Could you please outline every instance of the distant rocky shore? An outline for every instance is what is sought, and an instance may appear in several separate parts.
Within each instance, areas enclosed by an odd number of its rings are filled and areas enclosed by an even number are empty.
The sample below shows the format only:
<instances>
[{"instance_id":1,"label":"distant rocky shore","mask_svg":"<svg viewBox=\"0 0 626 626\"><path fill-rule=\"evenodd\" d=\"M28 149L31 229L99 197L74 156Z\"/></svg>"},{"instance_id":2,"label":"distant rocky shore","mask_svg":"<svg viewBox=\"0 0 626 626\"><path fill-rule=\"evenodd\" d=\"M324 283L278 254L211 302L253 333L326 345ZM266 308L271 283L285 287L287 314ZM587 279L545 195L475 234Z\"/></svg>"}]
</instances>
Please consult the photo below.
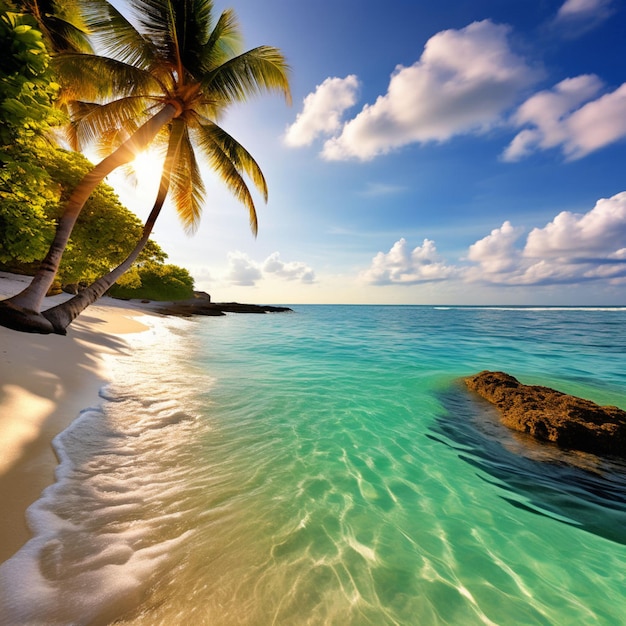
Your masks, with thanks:
<instances>
[{"instance_id":1,"label":"distant rocky shore","mask_svg":"<svg viewBox=\"0 0 626 626\"><path fill-rule=\"evenodd\" d=\"M289 307L266 305L244 304L234 302L224 303L213 303L209 295L203 292L195 292L195 297L185 300L165 302L149 301L143 301L143 303L149 305L150 310L160 314L187 317L196 315L205 316L221 316L227 313L242 313L253 314L291 312L293 311Z\"/></svg>"},{"instance_id":2,"label":"distant rocky shore","mask_svg":"<svg viewBox=\"0 0 626 626\"><path fill-rule=\"evenodd\" d=\"M524 385L515 378L503 372L484 371L465 379L467 387L496 406L499 410L503 424L513 429L531 435L539 440L552 442L564 448L599 454L605 454L626 458L626 411L614 406L601 406L591 401L563 393L547 387Z\"/></svg>"}]
</instances>

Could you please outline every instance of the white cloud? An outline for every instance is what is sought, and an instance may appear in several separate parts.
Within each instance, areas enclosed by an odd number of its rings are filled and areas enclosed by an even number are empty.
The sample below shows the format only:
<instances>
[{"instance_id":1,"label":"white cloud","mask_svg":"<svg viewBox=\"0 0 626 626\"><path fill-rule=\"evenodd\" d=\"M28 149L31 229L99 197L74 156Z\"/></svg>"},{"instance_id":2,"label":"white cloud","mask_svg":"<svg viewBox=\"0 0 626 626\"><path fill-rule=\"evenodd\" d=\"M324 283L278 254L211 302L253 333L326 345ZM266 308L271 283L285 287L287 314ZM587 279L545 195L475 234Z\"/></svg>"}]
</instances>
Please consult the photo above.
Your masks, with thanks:
<instances>
[{"instance_id":1,"label":"white cloud","mask_svg":"<svg viewBox=\"0 0 626 626\"><path fill-rule=\"evenodd\" d=\"M355 104L359 85L356 75L350 75L345 78L328 78L304 99L303 109L301 113L297 115L296 121L287 129L285 136L286 143L291 146L301 146L310 145L319 135L331 135L340 129L343 112Z\"/></svg>"},{"instance_id":2,"label":"white cloud","mask_svg":"<svg viewBox=\"0 0 626 626\"><path fill-rule=\"evenodd\" d=\"M560 8L555 17L553 24L561 35L567 38L576 38L585 34L589 31L595 28L612 16L614 12L614 0L567 0Z\"/></svg>"},{"instance_id":3,"label":"white cloud","mask_svg":"<svg viewBox=\"0 0 626 626\"><path fill-rule=\"evenodd\" d=\"M422 245L410 250L405 239L401 238L392 247L388 253L379 252L373 259L370 268L361 274L361 279L368 284L381 285L397 284L404 285L410 285L445 280L453 275L454 269L445 265L438 255L433 241L425 239Z\"/></svg>"},{"instance_id":4,"label":"white cloud","mask_svg":"<svg viewBox=\"0 0 626 626\"><path fill-rule=\"evenodd\" d=\"M562 212L542 228L532 228L523 245L517 245L524 229L514 228L507 222L483 239L470 246L468 259L478 265L466 269L464 276L466 280L511 285L532 285L587 282L594 280L608 280L622 282L626 280L626 191L609 198L599 200L589 212L582 214Z\"/></svg>"},{"instance_id":5,"label":"white cloud","mask_svg":"<svg viewBox=\"0 0 626 626\"><path fill-rule=\"evenodd\" d=\"M564 258L575 262L587 259L610 260L626 245L626 191L607 199L600 199L592 210L584 214L577 214L569 212L562 212L543 228L535 228L529 233L523 256L531 258Z\"/></svg>"},{"instance_id":6,"label":"white cloud","mask_svg":"<svg viewBox=\"0 0 626 626\"><path fill-rule=\"evenodd\" d=\"M324 147L323 156L330 160L355 158L366 160L413 142L444 141L457 134L486 131L500 121L502 113L513 103L520 92L535 80L536 74L527 64L524 59L513 52L508 41L509 27L486 20L473 23L463 29L442 31L429 40L419 61L409 67L398 66L391 78L387 93L379 97L374 104L365 106L357 116L345 124L340 134L328 140Z\"/></svg>"},{"instance_id":7,"label":"white cloud","mask_svg":"<svg viewBox=\"0 0 626 626\"><path fill-rule=\"evenodd\" d=\"M590 18L595 19L600 15L606 15L612 0L567 0L560 8L557 14L557 20L586 19Z\"/></svg>"},{"instance_id":8,"label":"white cloud","mask_svg":"<svg viewBox=\"0 0 626 626\"><path fill-rule=\"evenodd\" d=\"M388 253L379 252L373 259L369 268L360 275L361 279L371 285L413 285L438 281L450 280L491 285L527 287L550 285L587 283L592 281L626 286L626 191L607 199L600 199L588 213L562 212L542 228L534 228L528 232L524 227L515 227L508 221L469 247L467 257L460 260L458 265L446 265L437 253L434 242L428 239L411 251L403 238L396 242ZM461 261L468 263L462 266Z\"/></svg>"},{"instance_id":9,"label":"white cloud","mask_svg":"<svg viewBox=\"0 0 626 626\"><path fill-rule=\"evenodd\" d=\"M244 253L237 251L228 254L228 266L227 279L231 284L239 286L255 286L257 282L271 275L276 276L284 280L292 281L296 280L305 284L315 283L315 272L303 262L283 262L280 258L280 252L274 252L261 263L255 261Z\"/></svg>"},{"instance_id":10,"label":"white cloud","mask_svg":"<svg viewBox=\"0 0 626 626\"><path fill-rule=\"evenodd\" d=\"M565 153L574 158L578 158L614 142L626 138L626 83L623 83L618 89L592 102L588 103L572 115L568 124L572 136L564 147Z\"/></svg>"},{"instance_id":11,"label":"white cloud","mask_svg":"<svg viewBox=\"0 0 626 626\"><path fill-rule=\"evenodd\" d=\"M554 148L560 148L567 159L578 159L596 150L626 137L626 83L612 92L596 98L604 85L596 75L582 75L561 81L554 88L537 93L520 106L512 118L513 123L519 127L529 126L518 133L502 155L505 161L517 161L536 151Z\"/></svg>"},{"instance_id":12,"label":"white cloud","mask_svg":"<svg viewBox=\"0 0 626 626\"><path fill-rule=\"evenodd\" d=\"M262 278L262 274L258 264L245 254L237 251L228 254L229 271L228 272L228 279L232 284L240 286L254 286L258 280Z\"/></svg>"},{"instance_id":13,"label":"white cloud","mask_svg":"<svg viewBox=\"0 0 626 626\"><path fill-rule=\"evenodd\" d=\"M520 251L514 246L525 230L519 227L513 227L509 221L505 221L501 228L492 230L490 234L470 246L467 259L479 265L471 270L468 277L486 279L496 282L500 282L499 276L513 274L519 263Z\"/></svg>"},{"instance_id":14,"label":"white cloud","mask_svg":"<svg viewBox=\"0 0 626 626\"><path fill-rule=\"evenodd\" d=\"M286 263L281 260L279 252L274 252L267 258L263 264L263 272L276 275L287 280L297 280L303 283L313 283L315 280L315 272L308 266L301 262L290 262Z\"/></svg>"}]
</instances>

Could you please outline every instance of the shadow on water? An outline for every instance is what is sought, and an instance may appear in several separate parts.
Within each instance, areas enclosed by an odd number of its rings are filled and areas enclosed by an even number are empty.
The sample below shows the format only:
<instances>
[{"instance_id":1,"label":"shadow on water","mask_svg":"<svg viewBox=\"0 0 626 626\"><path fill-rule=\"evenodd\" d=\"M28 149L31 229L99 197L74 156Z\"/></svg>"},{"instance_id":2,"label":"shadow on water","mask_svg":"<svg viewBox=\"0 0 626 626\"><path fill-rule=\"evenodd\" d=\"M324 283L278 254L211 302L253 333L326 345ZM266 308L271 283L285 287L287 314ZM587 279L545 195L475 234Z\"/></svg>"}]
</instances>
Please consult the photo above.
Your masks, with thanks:
<instances>
[{"instance_id":1,"label":"shadow on water","mask_svg":"<svg viewBox=\"0 0 626 626\"><path fill-rule=\"evenodd\" d=\"M485 401L470 394L460 382L438 397L446 410L431 429L430 438L455 450L461 459L479 470L478 478L508 491L502 498L514 507L554 519L626 546L626 463L619 459L602 458L592 454L563 450L552 444L538 443L529 436L512 431L501 424L496 410Z\"/></svg>"}]
</instances>

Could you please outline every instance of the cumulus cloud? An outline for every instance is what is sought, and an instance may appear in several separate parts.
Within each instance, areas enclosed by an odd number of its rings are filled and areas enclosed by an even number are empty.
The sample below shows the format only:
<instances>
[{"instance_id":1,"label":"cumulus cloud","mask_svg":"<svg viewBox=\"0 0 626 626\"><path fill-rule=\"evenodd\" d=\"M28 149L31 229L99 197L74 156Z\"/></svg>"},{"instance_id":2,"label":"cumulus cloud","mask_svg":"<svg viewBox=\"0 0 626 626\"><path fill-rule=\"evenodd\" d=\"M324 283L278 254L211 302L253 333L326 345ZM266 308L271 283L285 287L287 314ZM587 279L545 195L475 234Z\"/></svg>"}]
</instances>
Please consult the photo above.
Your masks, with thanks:
<instances>
[{"instance_id":1,"label":"cumulus cloud","mask_svg":"<svg viewBox=\"0 0 626 626\"><path fill-rule=\"evenodd\" d=\"M228 254L229 271L228 272L228 279L232 284L240 286L254 286L258 280L262 278L261 270L257 264L245 254L237 251Z\"/></svg>"},{"instance_id":2,"label":"cumulus cloud","mask_svg":"<svg viewBox=\"0 0 626 626\"><path fill-rule=\"evenodd\" d=\"M286 280L297 280L303 283L313 283L315 280L315 272L308 266L301 262L290 262L286 263L281 260L279 252L274 252L267 258L263 264L263 272L269 274L274 274Z\"/></svg>"},{"instance_id":3,"label":"cumulus cloud","mask_svg":"<svg viewBox=\"0 0 626 626\"><path fill-rule=\"evenodd\" d=\"M417 142L444 141L457 134L485 131L500 122L502 113L514 103L520 92L534 82L538 74L510 48L508 37L511 28L485 20L473 23L460 30L447 30L434 35L427 43L420 59L410 67L398 66L392 76L386 94L378 97L374 104L365 106L359 114L343 126L341 133L326 141L322 155L331 161L354 158L366 160L408 144Z\"/></svg>"},{"instance_id":4,"label":"cumulus cloud","mask_svg":"<svg viewBox=\"0 0 626 626\"><path fill-rule=\"evenodd\" d=\"M513 225L507 221L470 246L463 265L446 264L439 255L433 241L425 239L422 245L411 250L404 238L397 241L387 253L379 252L373 259L369 268L360 274L362 280L371 285L413 285L430 282L449 280L462 281L469 284L478 282L489 285L530 287L534 286L583 283L594 281L604 281L614 285L626 285L626 192L621 192L610 198L600 199L591 210L585 213L562 212L544 226L530 229Z\"/></svg>"},{"instance_id":5,"label":"cumulus cloud","mask_svg":"<svg viewBox=\"0 0 626 626\"><path fill-rule=\"evenodd\" d=\"M359 85L356 75L350 75L345 78L328 78L304 99L302 112L298 114L296 120L287 130L285 136L286 143L291 146L301 146L310 145L319 135L331 135L340 129L344 111L353 106L356 102Z\"/></svg>"},{"instance_id":6,"label":"cumulus cloud","mask_svg":"<svg viewBox=\"0 0 626 626\"><path fill-rule=\"evenodd\" d=\"M592 152L626 137L626 82L613 92L599 96L603 86L602 82L596 75L582 75L577 77L565 79L549 90L542 91L534 95L521 105L512 118L512 122L519 127L525 127L515 137L503 154L504 161L517 161L539 150L560 148L566 158L571 160L580 158Z\"/></svg>"},{"instance_id":7,"label":"cumulus cloud","mask_svg":"<svg viewBox=\"0 0 626 626\"><path fill-rule=\"evenodd\" d=\"M534 285L584 282L599 279L625 282L626 275L626 191L609 198L599 200L589 212L581 214L566 211L560 213L550 222L541 228L533 228L527 236L525 242L521 242L523 229L514 227L508 222L471 246L469 250L468 259L476 264L466 270L464 275L467 280L512 285Z\"/></svg>"},{"instance_id":8,"label":"cumulus cloud","mask_svg":"<svg viewBox=\"0 0 626 626\"><path fill-rule=\"evenodd\" d=\"M594 259L609 260L616 257L626 245L626 191L607 199L600 199L590 212L583 214L561 212L552 221L543 228L535 228L529 233L523 255L531 258L564 258L572 260Z\"/></svg>"},{"instance_id":9,"label":"cumulus cloud","mask_svg":"<svg viewBox=\"0 0 626 626\"><path fill-rule=\"evenodd\" d=\"M520 253L515 244L524 232L523 228L513 226L509 221L505 221L501 228L492 230L490 234L470 246L468 254L468 259L478 264L479 272L474 271L473 276L488 277L498 283L498 276L514 273L519 263Z\"/></svg>"},{"instance_id":10,"label":"cumulus cloud","mask_svg":"<svg viewBox=\"0 0 626 626\"><path fill-rule=\"evenodd\" d=\"M445 280L453 274L454 269L445 265L438 255L434 242L425 238L421 247L417 246L411 251L405 239L401 238L392 247L388 253L379 252L373 259L370 267L361 274L361 279L368 284L381 285L388 285L393 284L408 285Z\"/></svg>"},{"instance_id":11,"label":"cumulus cloud","mask_svg":"<svg viewBox=\"0 0 626 626\"><path fill-rule=\"evenodd\" d=\"M280 258L280 252L274 252L261 263L256 262L244 253L237 251L228 254L229 269L227 275L227 280L231 283L238 286L255 286L257 282L271 274L284 280L297 281L307 284L313 283L315 279L315 272L303 262L283 262Z\"/></svg>"}]
</instances>

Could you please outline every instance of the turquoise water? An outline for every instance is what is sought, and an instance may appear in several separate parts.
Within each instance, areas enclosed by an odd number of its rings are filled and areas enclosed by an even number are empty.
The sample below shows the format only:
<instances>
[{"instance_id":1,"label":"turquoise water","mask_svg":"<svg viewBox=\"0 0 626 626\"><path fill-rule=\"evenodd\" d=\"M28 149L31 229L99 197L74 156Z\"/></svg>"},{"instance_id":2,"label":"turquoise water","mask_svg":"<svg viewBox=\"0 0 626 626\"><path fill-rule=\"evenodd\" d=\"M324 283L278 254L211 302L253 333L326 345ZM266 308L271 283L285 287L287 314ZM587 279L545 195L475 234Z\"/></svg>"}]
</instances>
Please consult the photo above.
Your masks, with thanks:
<instances>
[{"instance_id":1,"label":"turquoise water","mask_svg":"<svg viewBox=\"0 0 626 626\"><path fill-rule=\"evenodd\" d=\"M103 405L89 409L55 442L61 462L56 482L28 512L36 537L0 569L1 586L14 598L8 623L170 625L385 624L622 624L626 613L626 465L583 454L566 453L534 443L501 427L491 408L470 396L459 379L484 369L508 371L526 383L546 385L626 409L626 309L458 308L453 307L297 306L293 314L160 321L151 331L130 337L132 351L110 362L112 382L102 391Z\"/></svg>"}]
</instances>

